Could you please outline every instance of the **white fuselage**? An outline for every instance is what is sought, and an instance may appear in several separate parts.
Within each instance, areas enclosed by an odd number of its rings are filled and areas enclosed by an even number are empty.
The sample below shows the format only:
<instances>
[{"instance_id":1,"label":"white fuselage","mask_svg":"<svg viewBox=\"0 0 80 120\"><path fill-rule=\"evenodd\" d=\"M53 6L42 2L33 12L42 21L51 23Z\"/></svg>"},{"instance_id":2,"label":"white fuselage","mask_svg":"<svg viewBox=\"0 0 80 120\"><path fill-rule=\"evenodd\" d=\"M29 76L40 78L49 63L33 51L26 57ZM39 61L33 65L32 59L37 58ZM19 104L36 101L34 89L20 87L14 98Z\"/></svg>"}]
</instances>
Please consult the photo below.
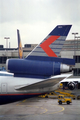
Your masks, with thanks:
<instances>
[{"instance_id":1,"label":"white fuselage","mask_svg":"<svg viewBox=\"0 0 80 120\"><path fill-rule=\"evenodd\" d=\"M0 104L3 104L16 101L28 98L29 97L39 95L43 93L49 92L54 90L58 88L59 83L53 86L49 86L48 88L48 86L44 87L45 86L40 87L42 86L38 87L40 86L37 87L37 85L34 87L35 82L36 84L45 80L41 79L27 78L21 78L10 76L0 76ZM32 85L34 86L29 86Z\"/></svg>"}]
</instances>

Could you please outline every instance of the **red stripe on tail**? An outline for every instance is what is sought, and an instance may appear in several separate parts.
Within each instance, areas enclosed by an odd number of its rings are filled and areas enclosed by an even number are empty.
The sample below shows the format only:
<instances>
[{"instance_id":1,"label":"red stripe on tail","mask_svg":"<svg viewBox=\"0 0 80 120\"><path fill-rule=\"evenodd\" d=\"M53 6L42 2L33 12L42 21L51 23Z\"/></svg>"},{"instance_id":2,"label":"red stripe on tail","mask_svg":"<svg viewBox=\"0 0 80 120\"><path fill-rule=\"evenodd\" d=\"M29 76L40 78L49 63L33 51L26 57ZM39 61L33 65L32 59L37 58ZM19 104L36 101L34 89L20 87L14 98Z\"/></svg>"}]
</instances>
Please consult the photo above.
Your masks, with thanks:
<instances>
[{"instance_id":1,"label":"red stripe on tail","mask_svg":"<svg viewBox=\"0 0 80 120\"><path fill-rule=\"evenodd\" d=\"M57 39L61 36L50 36L48 39L43 42L40 46L45 52L49 57L57 57L57 56L52 50L49 46L50 45L55 41L57 40L55 39Z\"/></svg>"}]
</instances>

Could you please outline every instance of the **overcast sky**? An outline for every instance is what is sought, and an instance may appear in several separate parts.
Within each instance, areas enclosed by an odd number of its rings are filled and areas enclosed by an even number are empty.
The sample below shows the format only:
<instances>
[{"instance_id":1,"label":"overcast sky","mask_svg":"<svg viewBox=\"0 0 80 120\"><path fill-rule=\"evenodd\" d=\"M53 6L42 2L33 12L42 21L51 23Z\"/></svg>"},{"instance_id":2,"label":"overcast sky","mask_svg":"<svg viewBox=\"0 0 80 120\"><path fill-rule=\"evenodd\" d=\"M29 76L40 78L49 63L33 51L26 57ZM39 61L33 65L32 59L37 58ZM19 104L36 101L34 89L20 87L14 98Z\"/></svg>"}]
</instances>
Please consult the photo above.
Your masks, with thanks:
<instances>
[{"instance_id":1,"label":"overcast sky","mask_svg":"<svg viewBox=\"0 0 80 120\"><path fill-rule=\"evenodd\" d=\"M24 46L24 44L34 43L37 44L41 42L52 30L56 25L63 24L72 24L72 27L68 35L67 39L73 39L74 37L72 34L72 32L78 32L80 37L80 0L0 0L0 44L5 46L6 48L6 39L5 41L4 37L10 37L10 40L7 42L10 42L11 46L11 48L13 47L17 48L17 29L21 30L20 31L20 34L22 42L22 46Z\"/></svg>"}]
</instances>

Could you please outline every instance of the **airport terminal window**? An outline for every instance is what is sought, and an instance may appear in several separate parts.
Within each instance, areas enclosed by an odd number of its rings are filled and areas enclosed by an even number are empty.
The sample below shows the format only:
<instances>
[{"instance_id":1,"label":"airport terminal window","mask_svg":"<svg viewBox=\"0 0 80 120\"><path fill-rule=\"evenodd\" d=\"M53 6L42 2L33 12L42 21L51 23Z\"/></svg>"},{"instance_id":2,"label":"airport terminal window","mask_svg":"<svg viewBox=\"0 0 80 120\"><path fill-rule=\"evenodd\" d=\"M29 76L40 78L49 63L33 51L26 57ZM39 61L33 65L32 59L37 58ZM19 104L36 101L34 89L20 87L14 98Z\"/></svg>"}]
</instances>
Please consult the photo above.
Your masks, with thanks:
<instances>
[{"instance_id":1,"label":"airport terminal window","mask_svg":"<svg viewBox=\"0 0 80 120\"><path fill-rule=\"evenodd\" d=\"M80 63L80 56L75 56L74 55L75 63Z\"/></svg>"},{"instance_id":2,"label":"airport terminal window","mask_svg":"<svg viewBox=\"0 0 80 120\"><path fill-rule=\"evenodd\" d=\"M77 69L74 69L73 71L73 75L76 76L77 76Z\"/></svg>"},{"instance_id":3,"label":"airport terminal window","mask_svg":"<svg viewBox=\"0 0 80 120\"><path fill-rule=\"evenodd\" d=\"M78 68L78 74L80 77L80 68Z\"/></svg>"},{"instance_id":4,"label":"airport terminal window","mask_svg":"<svg viewBox=\"0 0 80 120\"><path fill-rule=\"evenodd\" d=\"M78 89L80 89L80 83L78 83Z\"/></svg>"},{"instance_id":5,"label":"airport terminal window","mask_svg":"<svg viewBox=\"0 0 80 120\"><path fill-rule=\"evenodd\" d=\"M79 61L80 64L80 55L78 59Z\"/></svg>"},{"instance_id":6,"label":"airport terminal window","mask_svg":"<svg viewBox=\"0 0 80 120\"><path fill-rule=\"evenodd\" d=\"M77 56L77 60L76 63L80 63L80 56Z\"/></svg>"},{"instance_id":7,"label":"airport terminal window","mask_svg":"<svg viewBox=\"0 0 80 120\"><path fill-rule=\"evenodd\" d=\"M25 44L25 46L24 44L25 48L31 48L31 44Z\"/></svg>"},{"instance_id":8,"label":"airport terminal window","mask_svg":"<svg viewBox=\"0 0 80 120\"><path fill-rule=\"evenodd\" d=\"M77 61L77 56L73 56L74 60L75 58L75 64Z\"/></svg>"},{"instance_id":9,"label":"airport terminal window","mask_svg":"<svg viewBox=\"0 0 80 120\"><path fill-rule=\"evenodd\" d=\"M6 63L7 57L0 57L0 64Z\"/></svg>"},{"instance_id":10,"label":"airport terminal window","mask_svg":"<svg viewBox=\"0 0 80 120\"><path fill-rule=\"evenodd\" d=\"M80 68L77 68L73 70L73 75L76 76L80 76Z\"/></svg>"}]
</instances>

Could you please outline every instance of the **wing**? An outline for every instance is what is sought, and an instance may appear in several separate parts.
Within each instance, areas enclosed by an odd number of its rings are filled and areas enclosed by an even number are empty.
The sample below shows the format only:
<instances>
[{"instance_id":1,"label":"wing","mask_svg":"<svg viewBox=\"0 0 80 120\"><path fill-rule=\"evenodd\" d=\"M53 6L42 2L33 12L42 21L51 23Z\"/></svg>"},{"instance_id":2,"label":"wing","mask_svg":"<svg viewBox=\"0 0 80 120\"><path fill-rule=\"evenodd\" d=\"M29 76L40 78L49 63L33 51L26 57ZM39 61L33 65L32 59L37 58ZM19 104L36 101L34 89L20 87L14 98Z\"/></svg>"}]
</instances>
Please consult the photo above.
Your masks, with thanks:
<instances>
[{"instance_id":1,"label":"wing","mask_svg":"<svg viewBox=\"0 0 80 120\"><path fill-rule=\"evenodd\" d=\"M38 89L39 87L39 89L43 88L52 87L54 86L62 80L70 76L72 74L65 75L67 74L63 75L59 75L52 77L48 79L44 79L39 81L36 81L32 83L26 85L16 86L15 89L18 90L27 90Z\"/></svg>"}]
</instances>

